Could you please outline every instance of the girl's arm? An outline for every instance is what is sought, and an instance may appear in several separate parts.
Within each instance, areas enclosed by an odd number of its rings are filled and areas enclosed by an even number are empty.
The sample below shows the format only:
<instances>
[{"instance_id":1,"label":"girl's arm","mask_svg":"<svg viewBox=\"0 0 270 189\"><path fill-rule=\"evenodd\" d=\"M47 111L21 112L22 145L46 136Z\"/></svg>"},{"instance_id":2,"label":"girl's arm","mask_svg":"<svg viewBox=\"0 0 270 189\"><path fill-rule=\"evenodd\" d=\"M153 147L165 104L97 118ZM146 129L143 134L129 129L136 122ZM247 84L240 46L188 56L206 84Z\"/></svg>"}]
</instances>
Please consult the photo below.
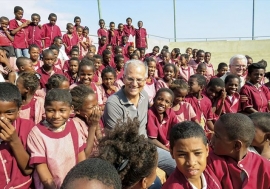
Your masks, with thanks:
<instances>
[{"instance_id":1,"label":"girl's arm","mask_svg":"<svg viewBox=\"0 0 270 189\"><path fill-rule=\"evenodd\" d=\"M156 139L150 138L149 137L150 142L158 147L163 149L167 151L170 151L169 148L168 148Z\"/></svg>"},{"instance_id":2,"label":"girl's arm","mask_svg":"<svg viewBox=\"0 0 270 189\"><path fill-rule=\"evenodd\" d=\"M225 99L221 99L221 103L220 103L218 107L217 105L217 108L215 112L216 115L219 116L221 115L224 105Z\"/></svg>"},{"instance_id":3,"label":"girl's arm","mask_svg":"<svg viewBox=\"0 0 270 189\"><path fill-rule=\"evenodd\" d=\"M26 151L19 137L18 138L18 134L16 131L15 127L5 118L1 118L0 121L0 129L1 127L0 135L0 139L2 139L4 141L8 142L12 150L14 156L19 167L21 171L24 175L29 175L31 174L33 170L32 168L28 166L28 161L29 163L30 156Z\"/></svg>"},{"instance_id":4,"label":"girl's arm","mask_svg":"<svg viewBox=\"0 0 270 189\"><path fill-rule=\"evenodd\" d=\"M10 41L13 42L14 41L14 37L10 35L10 32L5 28L6 29L3 28L4 31Z\"/></svg>"},{"instance_id":5,"label":"girl's arm","mask_svg":"<svg viewBox=\"0 0 270 189\"><path fill-rule=\"evenodd\" d=\"M44 189L55 189L57 188L52 175L46 163L41 163L43 164L37 164L35 167L39 176L40 180L44 187Z\"/></svg>"}]
</instances>

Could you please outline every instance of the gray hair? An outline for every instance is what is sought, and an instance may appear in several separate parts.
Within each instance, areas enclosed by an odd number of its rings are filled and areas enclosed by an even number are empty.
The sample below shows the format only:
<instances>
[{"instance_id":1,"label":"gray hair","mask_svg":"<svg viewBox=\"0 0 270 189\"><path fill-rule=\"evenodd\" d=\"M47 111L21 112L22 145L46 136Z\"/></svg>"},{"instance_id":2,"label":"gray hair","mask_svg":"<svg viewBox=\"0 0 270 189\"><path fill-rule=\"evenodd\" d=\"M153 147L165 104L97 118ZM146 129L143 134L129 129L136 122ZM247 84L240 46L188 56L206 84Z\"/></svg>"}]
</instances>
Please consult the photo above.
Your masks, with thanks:
<instances>
[{"instance_id":1,"label":"gray hair","mask_svg":"<svg viewBox=\"0 0 270 189\"><path fill-rule=\"evenodd\" d=\"M247 60L245 56L246 55L236 54L238 55L233 55L235 56L231 57L230 61L230 65L232 65L235 60L240 60L244 61L244 62L247 66Z\"/></svg>"},{"instance_id":2,"label":"gray hair","mask_svg":"<svg viewBox=\"0 0 270 189\"><path fill-rule=\"evenodd\" d=\"M126 76L127 69L129 65L133 65L137 67L137 66L141 66L145 67L145 78L149 77L148 76L148 68L145 64L145 63L142 62L142 61L134 59L127 61L124 66L124 76Z\"/></svg>"}]
</instances>

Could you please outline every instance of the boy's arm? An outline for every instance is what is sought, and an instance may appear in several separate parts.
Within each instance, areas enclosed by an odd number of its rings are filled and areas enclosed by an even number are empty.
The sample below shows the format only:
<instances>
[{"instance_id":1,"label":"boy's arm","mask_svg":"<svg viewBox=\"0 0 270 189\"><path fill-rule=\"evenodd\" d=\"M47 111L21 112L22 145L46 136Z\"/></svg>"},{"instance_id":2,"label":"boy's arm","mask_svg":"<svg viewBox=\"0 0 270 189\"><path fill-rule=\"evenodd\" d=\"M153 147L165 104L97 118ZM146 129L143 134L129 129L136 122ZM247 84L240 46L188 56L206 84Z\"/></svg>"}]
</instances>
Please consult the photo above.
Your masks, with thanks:
<instances>
[{"instance_id":1,"label":"boy's arm","mask_svg":"<svg viewBox=\"0 0 270 189\"><path fill-rule=\"evenodd\" d=\"M39 176L40 180L42 183L44 187L44 189L55 189L57 188L55 182L54 182L52 174L50 172L48 167L46 163L41 163L43 164L37 164L36 167L37 172Z\"/></svg>"},{"instance_id":2,"label":"boy's arm","mask_svg":"<svg viewBox=\"0 0 270 189\"><path fill-rule=\"evenodd\" d=\"M26 151L18 135L14 126L5 118L1 118L0 121L0 129L1 127L0 135L0 139L2 139L4 141L8 142L12 150L14 156L20 169L24 175L29 175L31 174L33 170L32 168L28 166L28 161L29 163L30 156Z\"/></svg>"},{"instance_id":3,"label":"boy's arm","mask_svg":"<svg viewBox=\"0 0 270 189\"><path fill-rule=\"evenodd\" d=\"M163 149L167 151L170 151L169 148L168 148L156 139L152 138L149 138L150 142L156 146Z\"/></svg>"},{"instance_id":4,"label":"boy's arm","mask_svg":"<svg viewBox=\"0 0 270 189\"><path fill-rule=\"evenodd\" d=\"M23 28L28 26L30 23L30 21L27 21L22 24L22 25L15 29L11 30L11 34L14 35Z\"/></svg>"}]
</instances>

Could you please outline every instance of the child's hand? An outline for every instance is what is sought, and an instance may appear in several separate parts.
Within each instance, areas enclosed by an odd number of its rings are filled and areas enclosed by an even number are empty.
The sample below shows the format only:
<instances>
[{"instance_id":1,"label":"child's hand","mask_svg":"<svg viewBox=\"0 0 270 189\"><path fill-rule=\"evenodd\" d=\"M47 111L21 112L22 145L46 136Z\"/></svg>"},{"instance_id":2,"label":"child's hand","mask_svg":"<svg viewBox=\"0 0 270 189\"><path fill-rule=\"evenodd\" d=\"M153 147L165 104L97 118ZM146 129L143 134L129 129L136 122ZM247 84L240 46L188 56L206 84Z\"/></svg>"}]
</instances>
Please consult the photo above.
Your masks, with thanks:
<instances>
[{"instance_id":1,"label":"child's hand","mask_svg":"<svg viewBox=\"0 0 270 189\"><path fill-rule=\"evenodd\" d=\"M93 108L92 112L90 116L86 116L86 118L88 126L95 126L99 125L99 122L101 118L102 113L101 112L99 105L98 105L94 107Z\"/></svg>"},{"instance_id":2,"label":"child's hand","mask_svg":"<svg viewBox=\"0 0 270 189\"><path fill-rule=\"evenodd\" d=\"M241 102L245 102L248 101L248 97L245 95L240 95L240 100Z\"/></svg>"},{"instance_id":3,"label":"child's hand","mask_svg":"<svg viewBox=\"0 0 270 189\"><path fill-rule=\"evenodd\" d=\"M221 99L225 99L227 95L225 88L224 87L221 91L220 99L221 97Z\"/></svg>"},{"instance_id":4,"label":"child's hand","mask_svg":"<svg viewBox=\"0 0 270 189\"><path fill-rule=\"evenodd\" d=\"M17 140L18 139L18 135L15 128L10 122L7 118L1 117L0 120L0 129L1 127L0 134L0 139L2 139L4 141L9 142L13 142Z\"/></svg>"},{"instance_id":5,"label":"child's hand","mask_svg":"<svg viewBox=\"0 0 270 189\"><path fill-rule=\"evenodd\" d=\"M42 29L42 25L40 24L37 26L41 29Z\"/></svg>"}]
</instances>

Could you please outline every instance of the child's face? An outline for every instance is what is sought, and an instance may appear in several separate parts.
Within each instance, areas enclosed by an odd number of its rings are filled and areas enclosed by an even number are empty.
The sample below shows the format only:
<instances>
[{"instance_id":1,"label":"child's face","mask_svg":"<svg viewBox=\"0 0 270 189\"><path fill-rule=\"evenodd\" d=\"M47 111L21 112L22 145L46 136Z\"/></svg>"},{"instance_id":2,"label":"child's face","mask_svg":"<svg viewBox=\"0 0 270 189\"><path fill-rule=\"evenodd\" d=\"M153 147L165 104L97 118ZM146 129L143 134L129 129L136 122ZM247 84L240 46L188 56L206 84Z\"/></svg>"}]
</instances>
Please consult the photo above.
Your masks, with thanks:
<instances>
[{"instance_id":1,"label":"child's face","mask_svg":"<svg viewBox=\"0 0 270 189\"><path fill-rule=\"evenodd\" d=\"M235 78L232 79L231 79L225 84L225 88L228 95L231 95L235 93L236 92L237 92L239 85L239 81L240 83L239 79Z\"/></svg>"},{"instance_id":2,"label":"child's face","mask_svg":"<svg viewBox=\"0 0 270 189\"><path fill-rule=\"evenodd\" d=\"M250 82L254 84L260 83L263 77L264 77L265 71L264 69L254 69L250 75L249 73Z\"/></svg>"},{"instance_id":3,"label":"child's face","mask_svg":"<svg viewBox=\"0 0 270 189\"><path fill-rule=\"evenodd\" d=\"M123 53L123 49L121 48L116 48L115 51L115 55L119 55L117 54L122 55Z\"/></svg>"},{"instance_id":4,"label":"child's face","mask_svg":"<svg viewBox=\"0 0 270 189\"><path fill-rule=\"evenodd\" d=\"M15 19L20 20L22 19L24 12L25 11L20 10L16 12L15 15Z\"/></svg>"},{"instance_id":5,"label":"child's face","mask_svg":"<svg viewBox=\"0 0 270 189\"><path fill-rule=\"evenodd\" d=\"M183 56L180 57L181 66L183 66L187 65L187 59Z\"/></svg>"},{"instance_id":6,"label":"child's face","mask_svg":"<svg viewBox=\"0 0 270 189\"><path fill-rule=\"evenodd\" d=\"M89 52L95 53L96 52L96 48L94 47L90 47L89 50Z\"/></svg>"},{"instance_id":7,"label":"child's face","mask_svg":"<svg viewBox=\"0 0 270 189\"><path fill-rule=\"evenodd\" d=\"M49 20L51 25L55 25L57 20L57 18L55 17L50 17L50 19Z\"/></svg>"},{"instance_id":8,"label":"child's face","mask_svg":"<svg viewBox=\"0 0 270 189\"><path fill-rule=\"evenodd\" d=\"M169 108L171 108L173 99L172 100L172 95L169 93L164 91L164 92L159 93L154 99L154 105L153 105L155 108L158 114L162 114Z\"/></svg>"},{"instance_id":9,"label":"child's face","mask_svg":"<svg viewBox=\"0 0 270 189\"><path fill-rule=\"evenodd\" d=\"M209 53L206 53L204 59L205 62L208 63L210 62L211 56Z\"/></svg>"},{"instance_id":10,"label":"child's face","mask_svg":"<svg viewBox=\"0 0 270 189\"><path fill-rule=\"evenodd\" d=\"M190 55L192 54L192 50L191 49L187 49L186 52L189 56Z\"/></svg>"},{"instance_id":11,"label":"child's face","mask_svg":"<svg viewBox=\"0 0 270 189\"><path fill-rule=\"evenodd\" d=\"M90 66L83 66L79 71L79 78L81 83L85 85L90 85L93 77L94 75L94 71L92 67Z\"/></svg>"},{"instance_id":12,"label":"child's face","mask_svg":"<svg viewBox=\"0 0 270 189\"><path fill-rule=\"evenodd\" d=\"M205 54L201 52L201 53L198 54L196 58L198 62L199 61L200 62L204 62L204 60Z\"/></svg>"},{"instance_id":13,"label":"child's face","mask_svg":"<svg viewBox=\"0 0 270 189\"><path fill-rule=\"evenodd\" d=\"M267 134L265 133L259 128L255 126L255 135L253 140L251 146L258 147L264 146L262 145L265 143L266 139L265 135Z\"/></svg>"},{"instance_id":14,"label":"child's face","mask_svg":"<svg viewBox=\"0 0 270 189\"><path fill-rule=\"evenodd\" d=\"M209 86L208 88L207 86L206 93L209 99L213 100L214 99L218 98L220 96L222 89L223 91L222 87L218 86Z\"/></svg>"},{"instance_id":15,"label":"child's face","mask_svg":"<svg viewBox=\"0 0 270 189\"><path fill-rule=\"evenodd\" d=\"M190 94L195 94L199 93L202 89L202 88L198 83L197 78L190 78L188 81L188 83L190 91L189 90Z\"/></svg>"},{"instance_id":16,"label":"child's face","mask_svg":"<svg viewBox=\"0 0 270 189\"><path fill-rule=\"evenodd\" d=\"M31 60L29 60L25 62L23 68L24 69L19 71L21 71L34 73L35 71L33 64Z\"/></svg>"},{"instance_id":17,"label":"child's face","mask_svg":"<svg viewBox=\"0 0 270 189\"><path fill-rule=\"evenodd\" d=\"M176 54L174 50L171 51L171 56L175 56Z\"/></svg>"},{"instance_id":18,"label":"child's face","mask_svg":"<svg viewBox=\"0 0 270 189\"><path fill-rule=\"evenodd\" d=\"M83 29L82 28L78 28L77 31L78 36L81 36L83 33Z\"/></svg>"},{"instance_id":19,"label":"child's face","mask_svg":"<svg viewBox=\"0 0 270 189\"><path fill-rule=\"evenodd\" d=\"M9 21L7 20L3 20L5 19L1 20L1 24L0 22L1 26L1 28L7 29L6 28L8 27L9 23Z\"/></svg>"},{"instance_id":20,"label":"child's face","mask_svg":"<svg viewBox=\"0 0 270 189\"><path fill-rule=\"evenodd\" d=\"M90 52L89 51L86 55L86 57L90 59L94 57L94 53Z\"/></svg>"},{"instance_id":21,"label":"child's face","mask_svg":"<svg viewBox=\"0 0 270 189\"><path fill-rule=\"evenodd\" d=\"M102 60L100 59L95 58L94 63L95 68L97 71L102 64Z\"/></svg>"},{"instance_id":22,"label":"child's face","mask_svg":"<svg viewBox=\"0 0 270 189\"><path fill-rule=\"evenodd\" d=\"M67 30L69 34L72 34L74 31L74 26L72 25L68 25Z\"/></svg>"},{"instance_id":23,"label":"child's face","mask_svg":"<svg viewBox=\"0 0 270 189\"><path fill-rule=\"evenodd\" d=\"M156 56L158 54L159 50L158 48L154 48L152 52L153 55Z\"/></svg>"},{"instance_id":24,"label":"child's face","mask_svg":"<svg viewBox=\"0 0 270 189\"><path fill-rule=\"evenodd\" d=\"M127 37L123 37L122 40L123 45L125 45L126 44L128 40Z\"/></svg>"},{"instance_id":25,"label":"child's face","mask_svg":"<svg viewBox=\"0 0 270 189\"><path fill-rule=\"evenodd\" d=\"M117 69L120 70L124 67L124 58L119 58L118 62L116 64Z\"/></svg>"},{"instance_id":26,"label":"child's face","mask_svg":"<svg viewBox=\"0 0 270 189\"><path fill-rule=\"evenodd\" d=\"M12 102L6 101L0 101L0 118L5 118L7 119L12 123L16 120L19 115L19 108L16 103L11 101Z\"/></svg>"},{"instance_id":27,"label":"child's face","mask_svg":"<svg viewBox=\"0 0 270 189\"><path fill-rule=\"evenodd\" d=\"M126 22L128 26L129 24L129 27L132 23L132 20L130 19L129 18Z\"/></svg>"},{"instance_id":28,"label":"child's face","mask_svg":"<svg viewBox=\"0 0 270 189\"><path fill-rule=\"evenodd\" d=\"M141 54L139 50L137 50L133 52L139 56L137 57L141 57Z\"/></svg>"},{"instance_id":29,"label":"child's face","mask_svg":"<svg viewBox=\"0 0 270 189\"><path fill-rule=\"evenodd\" d=\"M142 28L143 24L142 22L138 22L138 27L141 28Z\"/></svg>"},{"instance_id":30,"label":"child's face","mask_svg":"<svg viewBox=\"0 0 270 189\"><path fill-rule=\"evenodd\" d=\"M115 28L115 24L110 24L110 30L112 30L112 32Z\"/></svg>"},{"instance_id":31,"label":"child's face","mask_svg":"<svg viewBox=\"0 0 270 189\"><path fill-rule=\"evenodd\" d=\"M38 48L31 48L30 52L29 50L30 58L31 60L35 62L36 61L39 59L39 54L40 52Z\"/></svg>"},{"instance_id":32,"label":"child's face","mask_svg":"<svg viewBox=\"0 0 270 189\"><path fill-rule=\"evenodd\" d=\"M133 54L134 50L134 47L130 47L128 50L128 54L130 55Z\"/></svg>"},{"instance_id":33,"label":"child's face","mask_svg":"<svg viewBox=\"0 0 270 189\"><path fill-rule=\"evenodd\" d=\"M107 46L106 49L110 51L111 53L112 51L112 46Z\"/></svg>"},{"instance_id":34,"label":"child's face","mask_svg":"<svg viewBox=\"0 0 270 189\"><path fill-rule=\"evenodd\" d=\"M170 59L170 54L169 53L165 53L163 57L161 58L163 58L163 62L168 63L169 63Z\"/></svg>"},{"instance_id":35,"label":"child's face","mask_svg":"<svg viewBox=\"0 0 270 189\"><path fill-rule=\"evenodd\" d=\"M230 156L235 150L235 142L230 140L229 140L227 132L223 124L223 123L218 120L217 120L214 125L214 133L211 139L211 145L215 154L217 155L221 155Z\"/></svg>"},{"instance_id":36,"label":"child's face","mask_svg":"<svg viewBox=\"0 0 270 189\"><path fill-rule=\"evenodd\" d=\"M108 72L105 74L104 75L102 79L102 83L108 88L109 88L114 85L115 80L115 76L112 74L114 73Z\"/></svg>"},{"instance_id":37,"label":"child's face","mask_svg":"<svg viewBox=\"0 0 270 189\"><path fill-rule=\"evenodd\" d=\"M250 57L248 60L247 58L247 67L253 63L253 61Z\"/></svg>"},{"instance_id":38,"label":"child's face","mask_svg":"<svg viewBox=\"0 0 270 189\"><path fill-rule=\"evenodd\" d=\"M186 89L177 89L173 90L175 98L174 99L174 103L173 103L174 105L178 104L183 101L184 101L187 94L188 94L188 90Z\"/></svg>"},{"instance_id":39,"label":"child's face","mask_svg":"<svg viewBox=\"0 0 270 189\"><path fill-rule=\"evenodd\" d=\"M88 117L92 114L93 110L94 107L98 106L98 102L97 98L95 94L89 94L87 98L85 99L81 108L81 110L80 110L76 113L80 115L80 116L85 118L86 116Z\"/></svg>"},{"instance_id":40,"label":"child's face","mask_svg":"<svg viewBox=\"0 0 270 189\"><path fill-rule=\"evenodd\" d=\"M37 16L32 16L31 19L32 23L36 26L39 24L40 20L41 19Z\"/></svg>"},{"instance_id":41,"label":"child's face","mask_svg":"<svg viewBox=\"0 0 270 189\"><path fill-rule=\"evenodd\" d=\"M49 67L53 67L55 60L54 54L50 53L49 53L44 56L43 57L43 61L45 66Z\"/></svg>"},{"instance_id":42,"label":"child's face","mask_svg":"<svg viewBox=\"0 0 270 189\"><path fill-rule=\"evenodd\" d=\"M103 21L101 21L99 22L100 28L104 28L105 26L105 22Z\"/></svg>"},{"instance_id":43,"label":"child's face","mask_svg":"<svg viewBox=\"0 0 270 189\"><path fill-rule=\"evenodd\" d=\"M219 71L218 69L218 73L220 76L224 76L222 75L226 74L227 70L228 72L228 67L225 67L221 68Z\"/></svg>"},{"instance_id":44,"label":"child's face","mask_svg":"<svg viewBox=\"0 0 270 189\"><path fill-rule=\"evenodd\" d=\"M83 36L86 37L87 37L89 33L88 30L83 30Z\"/></svg>"},{"instance_id":45,"label":"child's face","mask_svg":"<svg viewBox=\"0 0 270 189\"><path fill-rule=\"evenodd\" d=\"M169 81L172 80L175 75L174 70L175 69L171 66L167 66L164 70L164 79L165 81Z\"/></svg>"},{"instance_id":46,"label":"child's face","mask_svg":"<svg viewBox=\"0 0 270 189\"><path fill-rule=\"evenodd\" d=\"M103 60L105 64L109 65L109 64L111 60L111 54L106 54L103 56Z\"/></svg>"},{"instance_id":47,"label":"child's face","mask_svg":"<svg viewBox=\"0 0 270 189\"><path fill-rule=\"evenodd\" d=\"M72 51L71 56L71 57L75 57L78 58L79 56L79 52L77 51Z\"/></svg>"},{"instance_id":48,"label":"child's face","mask_svg":"<svg viewBox=\"0 0 270 189\"><path fill-rule=\"evenodd\" d=\"M76 26L80 26L81 20L79 19L75 19L75 22L74 22Z\"/></svg>"},{"instance_id":49,"label":"child's face","mask_svg":"<svg viewBox=\"0 0 270 189\"><path fill-rule=\"evenodd\" d=\"M124 28L122 24L120 25L118 25L118 30L123 31L123 27Z\"/></svg>"},{"instance_id":50,"label":"child's face","mask_svg":"<svg viewBox=\"0 0 270 189\"><path fill-rule=\"evenodd\" d=\"M149 61L148 68L148 76L153 77L155 76L156 66L156 62L152 61L150 63Z\"/></svg>"},{"instance_id":51,"label":"child's face","mask_svg":"<svg viewBox=\"0 0 270 189\"><path fill-rule=\"evenodd\" d=\"M49 122L54 128L58 128L64 125L69 118L72 111L72 109L71 105L65 102L57 101L53 101L49 103L51 104L46 105L45 108L45 113L47 122Z\"/></svg>"},{"instance_id":52,"label":"child's face","mask_svg":"<svg viewBox=\"0 0 270 189\"><path fill-rule=\"evenodd\" d=\"M178 139L175 143L173 149L170 149L171 154L176 163L176 165L178 169L187 179L187 180L196 182L197 180L201 179L201 176L206 167L207 163L207 157L209 153L209 149L207 145L204 144L202 138L192 137L190 138L182 139Z\"/></svg>"},{"instance_id":53,"label":"child's face","mask_svg":"<svg viewBox=\"0 0 270 189\"><path fill-rule=\"evenodd\" d=\"M52 50L54 54L54 61L56 62L58 58L59 51L58 51L54 49Z\"/></svg>"},{"instance_id":54,"label":"child's face","mask_svg":"<svg viewBox=\"0 0 270 189\"><path fill-rule=\"evenodd\" d=\"M107 42L107 38L103 38L105 37L101 38L100 44L103 45L105 45Z\"/></svg>"},{"instance_id":55,"label":"child's face","mask_svg":"<svg viewBox=\"0 0 270 189\"><path fill-rule=\"evenodd\" d=\"M192 52L193 57L196 57L197 51L199 51L194 49Z\"/></svg>"},{"instance_id":56,"label":"child's face","mask_svg":"<svg viewBox=\"0 0 270 189\"><path fill-rule=\"evenodd\" d=\"M201 75L206 76L207 71L205 67L199 68L199 66L196 70L196 73Z\"/></svg>"},{"instance_id":57,"label":"child's face","mask_svg":"<svg viewBox=\"0 0 270 189\"><path fill-rule=\"evenodd\" d=\"M70 86L70 83L68 81L64 81L59 85L59 89L67 89L68 90Z\"/></svg>"},{"instance_id":58,"label":"child's face","mask_svg":"<svg viewBox=\"0 0 270 189\"><path fill-rule=\"evenodd\" d=\"M75 60L71 60L69 63L69 70L72 74L76 74L78 71L79 62Z\"/></svg>"},{"instance_id":59,"label":"child's face","mask_svg":"<svg viewBox=\"0 0 270 189\"><path fill-rule=\"evenodd\" d=\"M61 48L63 43L61 39L59 39L55 41L54 44L60 49Z\"/></svg>"}]
</instances>

